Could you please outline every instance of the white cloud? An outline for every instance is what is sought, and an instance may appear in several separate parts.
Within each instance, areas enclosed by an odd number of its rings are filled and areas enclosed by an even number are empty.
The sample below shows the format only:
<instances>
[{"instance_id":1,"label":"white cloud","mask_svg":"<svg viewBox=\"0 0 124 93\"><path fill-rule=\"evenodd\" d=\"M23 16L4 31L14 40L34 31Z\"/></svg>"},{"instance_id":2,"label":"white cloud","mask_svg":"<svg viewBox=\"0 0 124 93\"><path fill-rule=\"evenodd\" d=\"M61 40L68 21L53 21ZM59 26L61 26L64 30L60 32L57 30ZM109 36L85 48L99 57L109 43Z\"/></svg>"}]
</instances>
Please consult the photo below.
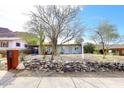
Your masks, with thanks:
<instances>
[{"instance_id":1,"label":"white cloud","mask_svg":"<svg viewBox=\"0 0 124 93\"><path fill-rule=\"evenodd\" d=\"M24 24L27 20L28 18L29 17L24 14L28 13L30 10L34 9L33 8L34 3L33 2L29 2L29 0L24 0L26 1L22 0L23 1L19 0L4 0L0 2L0 27L6 27L14 31L19 31L17 30L22 31L23 29Z\"/></svg>"},{"instance_id":2,"label":"white cloud","mask_svg":"<svg viewBox=\"0 0 124 93\"><path fill-rule=\"evenodd\" d=\"M53 3L54 4L59 1L60 4L60 1L58 0L48 0L50 1L44 0L46 1L40 0L0 0L0 27L6 27L14 31L21 31L25 30L23 28L25 23L28 19L28 16L24 15L27 13L31 10L35 9L34 8L33 6L38 4L41 5L45 5L43 4L48 5L49 3L51 4Z\"/></svg>"}]
</instances>

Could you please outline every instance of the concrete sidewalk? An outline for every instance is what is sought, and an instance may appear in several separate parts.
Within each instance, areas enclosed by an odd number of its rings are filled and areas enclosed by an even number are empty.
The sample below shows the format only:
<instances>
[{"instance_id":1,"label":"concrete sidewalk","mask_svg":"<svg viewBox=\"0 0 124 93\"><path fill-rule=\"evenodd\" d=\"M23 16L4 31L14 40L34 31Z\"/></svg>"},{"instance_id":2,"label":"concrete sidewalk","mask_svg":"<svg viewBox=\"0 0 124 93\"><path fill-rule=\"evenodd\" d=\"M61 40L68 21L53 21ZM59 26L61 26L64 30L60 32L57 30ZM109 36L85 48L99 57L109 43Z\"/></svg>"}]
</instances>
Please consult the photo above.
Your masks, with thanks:
<instances>
[{"instance_id":1,"label":"concrete sidewalk","mask_svg":"<svg viewBox=\"0 0 124 93\"><path fill-rule=\"evenodd\" d=\"M4 71L0 71L0 87L3 88L9 88L7 87L12 88L119 88L123 87L124 89L124 78L122 77L105 77L107 78L103 77L82 77L84 76L80 77L69 77L71 76L65 77L56 77L52 76L52 77L47 76L47 77L40 76L36 77L38 76L32 76L28 77L24 76L14 76L16 75L10 72Z\"/></svg>"}]
</instances>

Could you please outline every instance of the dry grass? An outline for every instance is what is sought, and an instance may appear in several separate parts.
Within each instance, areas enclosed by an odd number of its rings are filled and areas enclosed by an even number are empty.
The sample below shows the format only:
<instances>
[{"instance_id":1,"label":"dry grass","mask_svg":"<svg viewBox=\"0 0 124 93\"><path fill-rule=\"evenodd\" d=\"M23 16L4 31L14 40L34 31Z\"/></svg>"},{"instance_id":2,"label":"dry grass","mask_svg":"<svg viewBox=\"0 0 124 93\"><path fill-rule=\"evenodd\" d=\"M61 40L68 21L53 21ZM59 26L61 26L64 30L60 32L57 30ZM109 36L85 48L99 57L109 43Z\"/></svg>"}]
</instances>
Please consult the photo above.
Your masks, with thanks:
<instances>
[{"instance_id":1,"label":"dry grass","mask_svg":"<svg viewBox=\"0 0 124 93\"><path fill-rule=\"evenodd\" d=\"M103 59L103 55L99 54L84 54L84 59L86 59L95 62L93 61L97 61L102 62L100 61L105 62L124 62L124 56L110 55L106 55L105 59ZM61 59L67 61L81 61L83 59L82 54L63 54L65 55L60 55L55 57L56 60L60 60ZM46 56L46 59L50 58L50 56Z\"/></svg>"},{"instance_id":2,"label":"dry grass","mask_svg":"<svg viewBox=\"0 0 124 93\"><path fill-rule=\"evenodd\" d=\"M103 59L103 55L97 54L84 54L84 59L86 59L95 62L93 61L97 61L102 62L100 61L105 62L124 62L124 56L110 55L106 55L105 59ZM82 54L65 54L61 55L57 56L56 55L55 60L61 60L62 59L64 61L81 61L83 59ZM43 55L39 55L35 56L36 55L32 56L28 56L30 57L27 59L35 58L39 59L43 59ZM52 55L47 55L45 58L46 60L50 60L51 56Z\"/></svg>"},{"instance_id":3,"label":"dry grass","mask_svg":"<svg viewBox=\"0 0 124 93\"><path fill-rule=\"evenodd\" d=\"M87 59L93 61L98 61L109 62L107 61L114 62L124 62L124 56L110 55L106 55L105 59L103 59L103 55L97 54L84 54L84 59ZM61 60L61 59L65 61L79 61L83 59L82 54L65 54L61 55L57 56L56 55L55 60ZM29 60L36 58L42 60L43 59L43 55L35 55L31 56L33 55L29 55L25 57ZM45 58L46 60L50 60L51 59L51 55L47 55ZM4 60L2 59L6 60L6 58L0 58L0 60Z\"/></svg>"},{"instance_id":4,"label":"dry grass","mask_svg":"<svg viewBox=\"0 0 124 93\"><path fill-rule=\"evenodd\" d=\"M93 61L106 62L124 62L124 56L112 55L106 55L105 59L103 59L103 55L99 54L84 54L84 59L85 59L95 62ZM67 55L61 55L58 57L56 57L56 59L60 57L64 60L69 60L69 61L73 60L74 61L78 61L79 59L79 61L83 59L82 54L71 54Z\"/></svg>"},{"instance_id":5,"label":"dry grass","mask_svg":"<svg viewBox=\"0 0 124 93\"><path fill-rule=\"evenodd\" d=\"M95 61L109 62L124 62L124 56L112 55L106 55L105 59L103 59L103 55L98 54L100 55L96 54L85 54L84 57L85 59L89 59Z\"/></svg>"}]
</instances>

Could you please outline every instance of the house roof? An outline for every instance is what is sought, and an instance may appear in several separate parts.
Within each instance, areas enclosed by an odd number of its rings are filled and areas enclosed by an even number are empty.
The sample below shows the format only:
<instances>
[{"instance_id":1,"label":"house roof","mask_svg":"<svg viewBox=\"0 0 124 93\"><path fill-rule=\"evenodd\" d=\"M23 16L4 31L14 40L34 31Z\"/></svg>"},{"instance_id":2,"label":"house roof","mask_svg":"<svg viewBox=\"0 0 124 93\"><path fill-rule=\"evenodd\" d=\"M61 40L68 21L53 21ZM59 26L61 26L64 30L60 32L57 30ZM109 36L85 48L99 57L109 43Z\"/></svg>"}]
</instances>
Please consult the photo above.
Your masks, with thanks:
<instances>
[{"instance_id":1,"label":"house roof","mask_svg":"<svg viewBox=\"0 0 124 93\"><path fill-rule=\"evenodd\" d=\"M124 50L124 44L114 44L107 47L110 49L122 49L123 48ZM102 45L97 45L96 47L100 49L102 49ZM106 47L105 46L105 48L106 48Z\"/></svg>"},{"instance_id":2,"label":"house roof","mask_svg":"<svg viewBox=\"0 0 124 93\"><path fill-rule=\"evenodd\" d=\"M62 44L57 44L57 46L81 46L81 44L64 44L60 45ZM38 47L40 45L27 45L33 47ZM52 46L49 44L43 44L43 46Z\"/></svg>"},{"instance_id":3,"label":"house roof","mask_svg":"<svg viewBox=\"0 0 124 93\"><path fill-rule=\"evenodd\" d=\"M11 41L12 40L20 40L22 38L14 37L0 37L0 41L3 40Z\"/></svg>"},{"instance_id":4,"label":"house roof","mask_svg":"<svg viewBox=\"0 0 124 93\"><path fill-rule=\"evenodd\" d=\"M119 44L117 45L112 45L111 44L110 49L115 49L124 48L124 44Z\"/></svg>"},{"instance_id":5,"label":"house roof","mask_svg":"<svg viewBox=\"0 0 124 93\"><path fill-rule=\"evenodd\" d=\"M7 37L17 37L16 34L7 28L0 27L0 38Z\"/></svg>"}]
</instances>

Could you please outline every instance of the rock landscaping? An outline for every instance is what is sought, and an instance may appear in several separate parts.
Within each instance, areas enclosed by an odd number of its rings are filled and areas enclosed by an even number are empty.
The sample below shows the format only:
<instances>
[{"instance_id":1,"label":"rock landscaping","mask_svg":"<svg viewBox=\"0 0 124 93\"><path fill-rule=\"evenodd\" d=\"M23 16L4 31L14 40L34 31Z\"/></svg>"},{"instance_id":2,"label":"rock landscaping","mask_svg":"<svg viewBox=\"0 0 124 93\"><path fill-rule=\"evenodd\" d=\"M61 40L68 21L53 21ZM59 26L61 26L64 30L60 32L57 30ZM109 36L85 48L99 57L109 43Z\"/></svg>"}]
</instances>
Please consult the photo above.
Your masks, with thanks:
<instances>
[{"instance_id":1,"label":"rock landscaping","mask_svg":"<svg viewBox=\"0 0 124 93\"><path fill-rule=\"evenodd\" d=\"M92 62L86 61L80 62L76 61L78 62L68 61L64 62L60 61L59 62L55 61L52 62L48 61L42 61L35 59L34 59L29 62L25 62L23 63L24 67L24 69L29 70L34 70L34 71L38 70L47 72L52 71L61 72L59 73L72 72L109 72L120 71L124 71L124 63L119 63L103 62Z\"/></svg>"}]
</instances>

